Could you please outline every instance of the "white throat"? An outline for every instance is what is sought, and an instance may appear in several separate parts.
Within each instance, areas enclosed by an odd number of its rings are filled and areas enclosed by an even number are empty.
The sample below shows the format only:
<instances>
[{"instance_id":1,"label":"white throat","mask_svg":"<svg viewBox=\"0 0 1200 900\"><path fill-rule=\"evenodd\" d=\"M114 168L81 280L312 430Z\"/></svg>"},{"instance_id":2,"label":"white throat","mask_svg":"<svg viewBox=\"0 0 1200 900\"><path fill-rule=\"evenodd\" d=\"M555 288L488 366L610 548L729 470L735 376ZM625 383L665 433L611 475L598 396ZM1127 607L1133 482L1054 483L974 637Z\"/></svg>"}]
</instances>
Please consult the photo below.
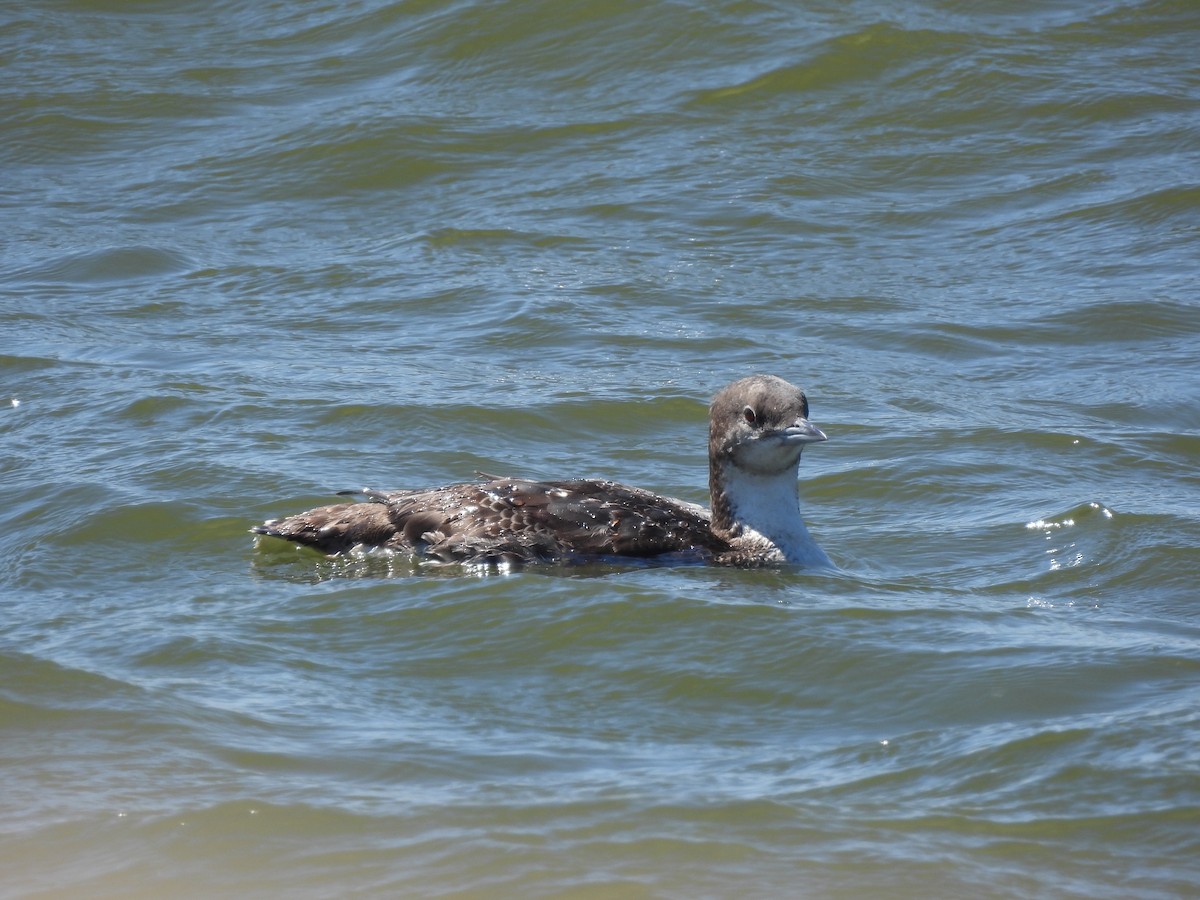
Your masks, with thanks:
<instances>
[{"instance_id":1,"label":"white throat","mask_svg":"<svg viewBox=\"0 0 1200 900\"><path fill-rule=\"evenodd\" d=\"M832 562L809 534L799 511L796 470L792 467L770 475L751 473L733 464L726 464L723 470L723 486L732 514L735 530L740 526L741 534L734 540L787 562L801 565L832 567Z\"/></svg>"}]
</instances>

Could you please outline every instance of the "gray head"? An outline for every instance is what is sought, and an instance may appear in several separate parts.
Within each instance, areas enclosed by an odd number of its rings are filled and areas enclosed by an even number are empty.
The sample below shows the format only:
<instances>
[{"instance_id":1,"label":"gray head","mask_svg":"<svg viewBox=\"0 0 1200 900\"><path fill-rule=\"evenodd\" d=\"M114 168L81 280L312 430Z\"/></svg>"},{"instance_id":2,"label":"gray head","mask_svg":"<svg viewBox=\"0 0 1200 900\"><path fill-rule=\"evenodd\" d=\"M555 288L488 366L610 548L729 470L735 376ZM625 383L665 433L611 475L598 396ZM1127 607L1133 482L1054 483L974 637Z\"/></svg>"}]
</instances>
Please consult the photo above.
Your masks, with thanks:
<instances>
[{"instance_id":1,"label":"gray head","mask_svg":"<svg viewBox=\"0 0 1200 900\"><path fill-rule=\"evenodd\" d=\"M763 475L776 474L796 466L805 445L827 439L825 433L808 422L809 406L804 392L783 379L769 375L754 375L736 381L719 392L710 404L710 459L715 467L733 463L743 470Z\"/></svg>"}]
</instances>

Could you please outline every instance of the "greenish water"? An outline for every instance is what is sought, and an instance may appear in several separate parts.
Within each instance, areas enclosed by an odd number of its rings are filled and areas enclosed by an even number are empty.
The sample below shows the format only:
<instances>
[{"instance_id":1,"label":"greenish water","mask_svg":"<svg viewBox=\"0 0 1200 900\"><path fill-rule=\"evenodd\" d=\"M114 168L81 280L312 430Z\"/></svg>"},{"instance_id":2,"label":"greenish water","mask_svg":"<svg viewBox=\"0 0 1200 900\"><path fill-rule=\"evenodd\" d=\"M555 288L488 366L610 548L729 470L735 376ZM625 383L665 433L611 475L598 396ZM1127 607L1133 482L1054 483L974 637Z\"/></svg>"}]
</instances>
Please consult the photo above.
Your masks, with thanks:
<instances>
[{"instance_id":1,"label":"greenish water","mask_svg":"<svg viewBox=\"0 0 1200 900\"><path fill-rule=\"evenodd\" d=\"M12 897L413 896L512 897L1182 897L1200 892L1200 297L1196 288L1200 241L1200 12L1190 2L1016 4L994 12L969 4L364 2L317 5L47 2L0 16L0 655L0 893ZM800 475L805 518L839 572L745 572L699 567L539 568L503 575L418 566L396 559L331 560L250 539L248 526L363 485L394 489L463 480L477 470L552 477L603 475L703 503L706 401L725 382L763 370L802 384L829 442L806 452Z\"/></svg>"}]
</instances>

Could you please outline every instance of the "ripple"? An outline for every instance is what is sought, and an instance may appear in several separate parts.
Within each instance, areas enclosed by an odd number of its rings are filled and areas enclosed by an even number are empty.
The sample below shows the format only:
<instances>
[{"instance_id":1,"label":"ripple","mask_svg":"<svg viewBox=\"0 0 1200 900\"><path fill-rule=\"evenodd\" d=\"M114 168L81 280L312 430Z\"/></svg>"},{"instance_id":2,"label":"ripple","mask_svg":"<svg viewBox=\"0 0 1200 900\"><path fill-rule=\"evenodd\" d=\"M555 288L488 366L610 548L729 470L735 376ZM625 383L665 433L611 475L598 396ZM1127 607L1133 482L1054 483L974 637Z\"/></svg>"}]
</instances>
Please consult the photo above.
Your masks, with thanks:
<instances>
[{"instance_id":1,"label":"ripple","mask_svg":"<svg viewBox=\"0 0 1200 900\"><path fill-rule=\"evenodd\" d=\"M136 283L186 271L193 265L187 256L177 251L148 246L127 246L69 255L34 266L16 270L4 276L3 280L20 286L41 285L83 285L101 283Z\"/></svg>"}]
</instances>

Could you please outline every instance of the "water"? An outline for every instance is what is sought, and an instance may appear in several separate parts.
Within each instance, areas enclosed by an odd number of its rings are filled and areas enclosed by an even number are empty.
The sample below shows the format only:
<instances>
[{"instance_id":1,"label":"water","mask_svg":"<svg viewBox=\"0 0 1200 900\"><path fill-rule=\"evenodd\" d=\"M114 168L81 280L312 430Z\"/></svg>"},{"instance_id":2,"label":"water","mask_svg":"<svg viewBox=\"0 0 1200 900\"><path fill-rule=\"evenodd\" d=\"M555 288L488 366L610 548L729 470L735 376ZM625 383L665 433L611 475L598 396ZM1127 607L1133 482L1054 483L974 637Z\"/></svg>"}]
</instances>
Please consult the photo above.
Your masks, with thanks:
<instances>
[{"instance_id":1,"label":"water","mask_svg":"<svg viewBox=\"0 0 1200 900\"><path fill-rule=\"evenodd\" d=\"M0 17L0 294L0 883L5 896L924 897L1179 897L1200 893L1200 624L1196 610L1200 528L1200 305L1195 284L1200 233L1200 16L1192 3L920 4L383 2L302 5L62 2L13 8ZM804 454L801 493L809 526L841 570L742 572L700 567L534 569L504 575L414 567L401 560L331 560L251 541L251 523L327 501L337 489L444 484L479 470L545 476L606 475L702 503L706 402L722 384L760 370L803 384L828 441Z\"/></svg>"}]
</instances>

